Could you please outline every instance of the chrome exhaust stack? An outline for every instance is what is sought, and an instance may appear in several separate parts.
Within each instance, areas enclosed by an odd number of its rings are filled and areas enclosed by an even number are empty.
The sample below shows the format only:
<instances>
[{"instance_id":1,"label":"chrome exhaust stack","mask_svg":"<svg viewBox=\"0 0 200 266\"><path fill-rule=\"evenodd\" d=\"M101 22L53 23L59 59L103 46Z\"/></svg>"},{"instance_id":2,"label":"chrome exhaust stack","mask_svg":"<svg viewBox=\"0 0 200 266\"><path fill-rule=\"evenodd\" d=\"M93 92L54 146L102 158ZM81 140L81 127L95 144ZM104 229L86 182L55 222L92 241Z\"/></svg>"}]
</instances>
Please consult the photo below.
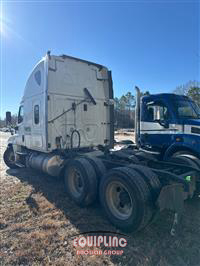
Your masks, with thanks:
<instances>
[{"instance_id":1,"label":"chrome exhaust stack","mask_svg":"<svg viewBox=\"0 0 200 266\"><path fill-rule=\"evenodd\" d=\"M140 104L141 94L140 89L136 86L135 85L136 95L136 102L135 117L135 142L137 147L139 148L140 131Z\"/></svg>"}]
</instances>

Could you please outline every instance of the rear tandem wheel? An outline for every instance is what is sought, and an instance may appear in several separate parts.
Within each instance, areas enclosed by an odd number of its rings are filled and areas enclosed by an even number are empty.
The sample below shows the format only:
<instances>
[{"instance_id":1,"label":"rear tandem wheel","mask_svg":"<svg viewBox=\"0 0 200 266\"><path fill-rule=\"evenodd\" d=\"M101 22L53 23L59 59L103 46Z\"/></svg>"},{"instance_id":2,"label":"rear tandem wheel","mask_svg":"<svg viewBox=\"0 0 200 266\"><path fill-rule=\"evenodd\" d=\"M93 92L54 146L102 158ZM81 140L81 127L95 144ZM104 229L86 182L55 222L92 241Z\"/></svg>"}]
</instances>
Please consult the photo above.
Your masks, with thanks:
<instances>
[{"instance_id":1,"label":"rear tandem wheel","mask_svg":"<svg viewBox=\"0 0 200 266\"><path fill-rule=\"evenodd\" d=\"M100 180L104 175L106 172L106 168L104 164L101 159L98 158L93 156L85 156L84 158L90 162L94 169L97 177L98 183L99 185Z\"/></svg>"},{"instance_id":2,"label":"rear tandem wheel","mask_svg":"<svg viewBox=\"0 0 200 266\"><path fill-rule=\"evenodd\" d=\"M78 205L82 207L87 206L91 204L96 200L97 194L97 189L98 185L97 178L94 168L90 162L84 158L79 157L81 158L76 158L71 160L68 164L67 168L66 168L64 177L66 189L68 194L72 200L74 200Z\"/></svg>"},{"instance_id":3,"label":"rear tandem wheel","mask_svg":"<svg viewBox=\"0 0 200 266\"><path fill-rule=\"evenodd\" d=\"M137 231L145 227L150 221L154 212L152 196L149 188L147 184L143 178L138 172L133 169L126 167L119 167L110 170L103 178L100 183L99 193L100 197L100 201L103 208L107 216L111 222L116 226L123 230L128 232L133 231Z\"/></svg>"}]
</instances>

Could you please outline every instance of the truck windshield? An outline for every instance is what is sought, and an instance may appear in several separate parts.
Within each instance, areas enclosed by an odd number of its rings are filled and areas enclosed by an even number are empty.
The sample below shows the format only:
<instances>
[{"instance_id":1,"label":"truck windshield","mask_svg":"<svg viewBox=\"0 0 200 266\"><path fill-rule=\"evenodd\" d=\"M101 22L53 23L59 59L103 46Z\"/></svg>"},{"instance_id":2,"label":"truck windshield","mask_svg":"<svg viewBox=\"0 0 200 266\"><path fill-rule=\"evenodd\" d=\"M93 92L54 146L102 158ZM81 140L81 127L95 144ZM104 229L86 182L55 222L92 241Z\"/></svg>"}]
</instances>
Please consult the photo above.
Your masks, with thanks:
<instances>
[{"instance_id":1,"label":"truck windshield","mask_svg":"<svg viewBox=\"0 0 200 266\"><path fill-rule=\"evenodd\" d=\"M178 118L182 118L199 119L200 117L200 109L196 103L192 101L188 100L177 100L175 101L174 102L174 107Z\"/></svg>"}]
</instances>

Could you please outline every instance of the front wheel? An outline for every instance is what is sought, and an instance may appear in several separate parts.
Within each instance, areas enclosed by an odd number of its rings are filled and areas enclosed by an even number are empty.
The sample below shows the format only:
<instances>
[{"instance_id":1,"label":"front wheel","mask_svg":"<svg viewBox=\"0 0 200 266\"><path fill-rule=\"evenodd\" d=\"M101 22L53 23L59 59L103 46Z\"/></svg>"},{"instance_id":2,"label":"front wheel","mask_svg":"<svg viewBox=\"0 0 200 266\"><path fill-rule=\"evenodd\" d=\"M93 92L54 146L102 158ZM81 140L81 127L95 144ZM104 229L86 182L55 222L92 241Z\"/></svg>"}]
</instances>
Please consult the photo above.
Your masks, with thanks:
<instances>
[{"instance_id":1,"label":"front wheel","mask_svg":"<svg viewBox=\"0 0 200 266\"><path fill-rule=\"evenodd\" d=\"M181 153L176 153L170 158L166 161L178 164L182 164L187 166L187 165L197 170L196 177L196 189L195 194L199 195L200 191L200 159L191 154L185 152L179 152Z\"/></svg>"},{"instance_id":2,"label":"front wheel","mask_svg":"<svg viewBox=\"0 0 200 266\"><path fill-rule=\"evenodd\" d=\"M18 168L16 164L15 163L15 157L14 152L12 147L8 147L5 151L3 157L5 163L9 168L13 169Z\"/></svg>"}]
</instances>

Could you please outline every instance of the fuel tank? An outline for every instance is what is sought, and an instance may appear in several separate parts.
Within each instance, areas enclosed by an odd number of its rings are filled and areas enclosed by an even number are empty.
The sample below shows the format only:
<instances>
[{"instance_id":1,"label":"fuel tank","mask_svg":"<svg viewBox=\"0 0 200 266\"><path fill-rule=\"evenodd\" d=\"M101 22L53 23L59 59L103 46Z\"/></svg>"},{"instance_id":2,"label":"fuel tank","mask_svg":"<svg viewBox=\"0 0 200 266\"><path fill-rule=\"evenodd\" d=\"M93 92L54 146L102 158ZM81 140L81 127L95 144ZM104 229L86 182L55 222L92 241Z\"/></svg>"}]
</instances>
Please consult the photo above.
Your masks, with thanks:
<instances>
[{"instance_id":1,"label":"fuel tank","mask_svg":"<svg viewBox=\"0 0 200 266\"><path fill-rule=\"evenodd\" d=\"M59 176L60 173L62 169L64 160L58 155L56 155L50 154L52 155L47 154L39 153L41 154L36 153L32 153L29 157L27 161L27 165L32 168L43 172L49 175L54 176Z\"/></svg>"}]
</instances>

